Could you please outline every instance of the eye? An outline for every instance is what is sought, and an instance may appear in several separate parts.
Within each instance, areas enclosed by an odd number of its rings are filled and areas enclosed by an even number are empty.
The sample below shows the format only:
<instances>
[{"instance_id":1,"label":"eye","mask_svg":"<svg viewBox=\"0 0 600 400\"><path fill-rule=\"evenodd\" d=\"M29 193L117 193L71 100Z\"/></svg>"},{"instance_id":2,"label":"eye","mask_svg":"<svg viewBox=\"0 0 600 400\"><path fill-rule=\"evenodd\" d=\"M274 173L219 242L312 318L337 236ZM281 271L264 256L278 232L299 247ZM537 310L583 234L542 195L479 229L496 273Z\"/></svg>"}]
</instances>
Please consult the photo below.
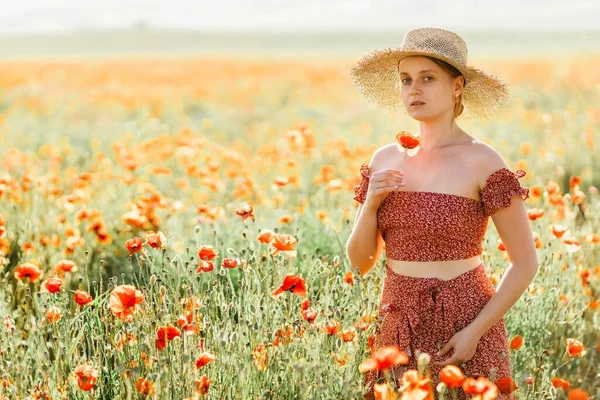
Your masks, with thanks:
<instances>
[{"instance_id":1,"label":"eye","mask_svg":"<svg viewBox=\"0 0 600 400\"><path fill-rule=\"evenodd\" d=\"M403 78L405 79L401 79L401 83L404 84L408 83L406 82L407 80L410 81L410 78ZM431 80L435 79L431 76L426 76L423 78L427 80L429 78Z\"/></svg>"}]
</instances>

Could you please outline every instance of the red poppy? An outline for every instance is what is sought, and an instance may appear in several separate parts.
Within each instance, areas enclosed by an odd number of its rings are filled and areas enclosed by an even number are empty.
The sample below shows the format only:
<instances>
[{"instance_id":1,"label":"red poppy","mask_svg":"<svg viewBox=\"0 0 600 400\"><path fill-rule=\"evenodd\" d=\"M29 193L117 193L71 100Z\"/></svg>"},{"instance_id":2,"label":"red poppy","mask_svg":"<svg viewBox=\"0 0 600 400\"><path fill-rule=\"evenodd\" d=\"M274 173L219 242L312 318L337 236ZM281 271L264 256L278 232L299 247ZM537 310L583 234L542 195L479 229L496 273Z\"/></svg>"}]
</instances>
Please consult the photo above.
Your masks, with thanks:
<instances>
[{"instance_id":1,"label":"red poppy","mask_svg":"<svg viewBox=\"0 0 600 400\"><path fill-rule=\"evenodd\" d=\"M528 209L527 212L529 220L535 220L542 217L544 214L544 210L535 208L531 208L533 209Z\"/></svg>"},{"instance_id":2,"label":"red poppy","mask_svg":"<svg viewBox=\"0 0 600 400\"><path fill-rule=\"evenodd\" d=\"M32 263L25 263L20 265L15 269L14 274L15 278L21 280L28 277L30 281L33 282L37 280L42 276L42 272L38 266Z\"/></svg>"},{"instance_id":3,"label":"red poppy","mask_svg":"<svg viewBox=\"0 0 600 400\"><path fill-rule=\"evenodd\" d=\"M60 320L62 315L62 314L61 310L57 307L55 306L51 306L48 310L46 314L46 318L50 323L54 323Z\"/></svg>"},{"instance_id":4,"label":"red poppy","mask_svg":"<svg viewBox=\"0 0 600 400\"><path fill-rule=\"evenodd\" d=\"M58 272L76 272L78 269L77 264L73 261L64 259L59 261L55 264L55 270Z\"/></svg>"},{"instance_id":5,"label":"red poppy","mask_svg":"<svg viewBox=\"0 0 600 400\"><path fill-rule=\"evenodd\" d=\"M302 318L308 322L309 323L313 323L317 316L318 315L316 311L308 310L303 310L302 313Z\"/></svg>"},{"instance_id":6,"label":"red poppy","mask_svg":"<svg viewBox=\"0 0 600 400\"><path fill-rule=\"evenodd\" d=\"M396 346L384 346L379 349L369 358L359 366L359 371L364 372L372 370L383 370L399 364L407 364L409 360L408 356L404 353Z\"/></svg>"},{"instance_id":7,"label":"red poppy","mask_svg":"<svg viewBox=\"0 0 600 400\"><path fill-rule=\"evenodd\" d=\"M187 335L197 334L200 332L200 328L194 323L186 324L184 328L183 326L184 333Z\"/></svg>"},{"instance_id":8,"label":"red poppy","mask_svg":"<svg viewBox=\"0 0 600 400\"><path fill-rule=\"evenodd\" d=\"M286 291L290 291L291 293L296 294L302 297L306 296L307 287L305 282L301 275L287 274L284 278L283 282L280 287L273 292L271 296L276 296Z\"/></svg>"},{"instance_id":9,"label":"red poppy","mask_svg":"<svg viewBox=\"0 0 600 400\"><path fill-rule=\"evenodd\" d=\"M388 383L384 382L385 383L374 383L373 390L374 398L378 400L398 400L398 394ZM408 394L402 397L407 399ZM411 398L413 398L410 394Z\"/></svg>"},{"instance_id":10,"label":"red poppy","mask_svg":"<svg viewBox=\"0 0 600 400\"><path fill-rule=\"evenodd\" d=\"M545 189L549 196L550 195L555 194L559 194L560 192L560 185L557 183L553 181L548 181L545 187Z\"/></svg>"},{"instance_id":11,"label":"red poppy","mask_svg":"<svg viewBox=\"0 0 600 400\"><path fill-rule=\"evenodd\" d=\"M197 249L197 253L200 260L205 260L210 261L215 258L218 254L218 250L214 249L213 246L207 245L203 245Z\"/></svg>"},{"instance_id":12,"label":"red poppy","mask_svg":"<svg viewBox=\"0 0 600 400\"><path fill-rule=\"evenodd\" d=\"M301 309L304 310L308 310L310 306L310 300L307 298L305 298L301 303Z\"/></svg>"},{"instance_id":13,"label":"red poppy","mask_svg":"<svg viewBox=\"0 0 600 400\"><path fill-rule=\"evenodd\" d=\"M577 188L575 188L573 192L572 194L571 192L571 201L576 205L582 204L585 199L586 196L585 193Z\"/></svg>"},{"instance_id":14,"label":"red poppy","mask_svg":"<svg viewBox=\"0 0 600 400\"><path fill-rule=\"evenodd\" d=\"M468 377L463 383L462 387L466 394L482 395L476 398L483 400L492 399L496 399L498 395L498 389L496 385L483 376L480 376L475 379L474 377Z\"/></svg>"},{"instance_id":15,"label":"red poppy","mask_svg":"<svg viewBox=\"0 0 600 400\"><path fill-rule=\"evenodd\" d=\"M347 271L343 279L346 284L353 285L354 283L354 275L352 271Z\"/></svg>"},{"instance_id":16,"label":"red poppy","mask_svg":"<svg viewBox=\"0 0 600 400\"><path fill-rule=\"evenodd\" d=\"M254 364L258 370L267 370L268 366L268 351L264 344L260 343L253 351Z\"/></svg>"},{"instance_id":17,"label":"red poppy","mask_svg":"<svg viewBox=\"0 0 600 400\"><path fill-rule=\"evenodd\" d=\"M525 381L525 383L529 385L533 385L535 383L535 379L532 377L526 377L524 381Z\"/></svg>"},{"instance_id":18,"label":"red poppy","mask_svg":"<svg viewBox=\"0 0 600 400\"><path fill-rule=\"evenodd\" d=\"M579 340L572 338L567 338L566 341L566 346L570 357L578 356L579 357L583 357L587 352L585 349L583 344Z\"/></svg>"},{"instance_id":19,"label":"red poppy","mask_svg":"<svg viewBox=\"0 0 600 400\"><path fill-rule=\"evenodd\" d=\"M141 291L137 289L132 285L119 285L111 293L109 301L109 306L115 316L126 322L132 321L133 313L139 308L139 304L143 301L144 297Z\"/></svg>"},{"instance_id":20,"label":"red poppy","mask_svg":"<svg viewBox=\"0 0 600 400\"><path fill-rule=\"evenodd\" d=\"M341 328L341 326L339 322L335 321L327 321L324 326L325 332L329 335L334 335L338 334Z\"/></svg>"},{"instance_id":21,"label":"red poppy","mask_svg":"<svg viewBox=\"0 0 600 400\"><path fill-rule=\"evenodd\" d=\"M349 329L345 330L340 333L340 336L344 342L356 343L358 340L358 336L355 331L353 327Z\"/></svg>"},{"instance_id":22,"label":"red poppy","mask_svg":"<svg viewBox=\"0 0 600 400\"><path fill-rule=\"evenodd\" d=\"M213 270L214 268L214 264L212 261L200 260L197 270L197 273L205 272L209 272Z\"/></svg>"},{"instance_id":23,"label":"red poppy","mask_svg":"<svg viewBox=\"0 0 600 400\"><path fill-rule=\"evenodd\" d=\"M128 250L130 254L131 255L143 249L143 242L141 238L139 237L135 237L131 239L130 239L125 242L125 246Z\"/></svg>"},{"instance_id":24,"label":"red poppy","mask_svg":"<svg viewBox=\"0 0 600 400\"><path fill-rule=\"evenodd\" d=\"M517 350L521 348L523 344L523 338L519 335L515 335L517 336L513 337L510 343L509 348L512 350Z\"/></svg>"},{"instance_id":25,"label":"red poppy","mask_svg":"<svg viewBox=\"0 0 600 400\"><path fill-rule=\"evenodd\" d=\"M223 268L235 268L241 264L240 260L237 258L223 258L221 266Z\"/></svg>"},{"instance_id":26,"label":"red poppy","mask_svg":"<svg viewBox=\"0 0 600 400\"><path fill-rule=\"evenodd\" d=\"M574 189L576 187L582 182L582 178L579 176L571 176L569 180L569 183L570 189Z\"/></svg>"},{"instance_id":27,"label":"red poppy","mask_svg":"<svg viewBox=\"0 0 600 400\"><path fill-rule=\"evenodd\" d=\"M146 236L146 244L147 244L152 248L157 249L162 248L166 248L165 245L166 239L165 235L161 232L157 232L159 233L147 233Z\"/></svg>"},{"instance_id":28,"label":"red poppy","mask_svg":"<svg viewBox=\"0 0 600 400\"><path fill-rule=\"evenodd\" d=\"M553 234L556 238L561 238L568 229L568 228L562 225L558 224L552 224L551 226L551 230Z\"/></svg>"},{"instance_id":29,"label":"red poppy","mask_svg":"<svg viewBox=\"0 0 600 400\"><path fill-rule=\"evenodd\" d=\"M541 186L537 185L532 185L534 186L530 186L530 194L532 198L540 198L543 194L543 189Z\"/></svg>"},{"instance_id":30,"label":"red poppy","mask_svg":"<svg viewBox=\"0 0 600 400\"><path fill-rule=\"evenodd\" d=\"M465 377L460 368L454 365L447 365L442 368L439 375L441 382L445 383L449 388L457 388L461 386L465 379Z\"/></svg>"},{"instance_id":31,"label":"red poppy","mask_svg":"<svg viewBox=\"0 0 600 400\"><path fill-rule=\"evenodd\" d=\"M282 252L289 257L296 257L297 253L296 248L297 241L295 237L291 235L281 234L275 234L272 239L270 243L271 249L270 254L273 256L277 255L280 252Z\"/></svg>"},{"instance_id":32,"label":"red poppy","mask_svg":"<svg viewBox=\"0 0 600 400\"><path fill-rule=\"evenodd\" d=\"M243 222L244 221L248 218L250 218L255 219L255 215L253 213L253 206L247 203L242 203L235 211L236 214L242 217Z\"/></svg>"},{"instance_id":33,"label":"red poppy","mask_svg":"<svg viewBox=\"0 0 600 400\"><path fill-rule=\"evenodd\" d=\"M506 251L506 248L501 238L498 238L497 240L498 246L497 244L497 249L501 251Z\"/></svg>"},{"instance_id":34,"label":"red poppy","mask_svg":"<svg viewBox=\"0 0 600 400\"><path fill-rule=\"evenodd\" d=\"M401 131L396 134L395 140L397 149L402 152L407 152L407 155L411 156L415 155L418 151L422 143L421 138L418 134L413 134L407 131Z\"/></svg>"},{"instance_id":35,"label":"red poppy","mask_svg":"<svg viewBox=\"0 0 600 400\"><path fill-rule=\"evenodd\" d=\"M35 247L32 243L28 242L27 242L23 244L22 248L24 253L26 254L30 254L34 252L35 251Z\"/></svg>"},{"instance_id":36,"label":"red poppy","mask_svg":"<svg viewBox=\"0 0 600 400\"><path fill-rule=\"evenodd\" d=\"M587 391L577 388L576 388L569 391L568 396L568 400L587 400L592 398L590 396L589 398L589 394Z\"/></svg>"},{"instance_id":37,"label":"red poppy","mask_svg":"<svg viewBox=\"0 0 600 400\"><path fill-rule=\"evenodd\" d=\"M91 390L96 384L98 376L98 371L92 366L88 364L82 364L75 368L74 372L77 377L77 383L80 388L85 391Z\"/></svg>"},{"instance_id":38,"label":"red poppy","mask_svg":"<svg viewBox=\"0 0 600 400\"><path fill-rule=\"evenodd\" d=\"M503 377L498 379L494 382L498 389L501 394L509 394L513 392L519 388L515 382L509 377Z\"/></svg>"},{"instance_id":39,"label":"red poppy","mask_svg":"<svg viewBox=\"0 0 600 400\"><path fill-rule=\"evenodd\" d=\"M434 400L434 392L430 380L427 376L420 376L418 371L414 369L410 369L404 372L402 379L403 384L400 388L403 394L403 397L424 400Z\"/></svg>"},{"instance_id":40,"label":"red poppy","mask_svg":"<svg viewBox=\"0 0 600 400\"><path fill-rule=\"evenodd\" d=\"M215 356L208 352L205 351L196 359L194 364L196 369L199 369L205 366L209 363L215 360L216 358Z\"/></svg>"},{"instance_id":41,"label":"red poppy","mask_svg":"<svg viewBox=\"0 0 600 400\"><path fill-rule=\"evenodd\" d=\"M257 240L263 243L268 243L274 238L275 234L275 232L271 230L265 229L266 230L262 230L260 234L257 236Z\"/></svg>"},{"instance_id":42,"label":"red poppy","mask_svg":"<svg viewBox=\"0 0 600 400\"><path fill-rule=\"evenodd\" d=\"M172 341L177 337L181 337L181 332L178 328L171 325L163 326L158 328L156 332L157 336L156 343L158 350L162 350L166 345L168 341Z\"/></svg>"},{"instance_id":43,"label":"red poppy","mask_svg":"<svg viewBox=\"0 0 600 400\"><path fill-rule=\"evenodd\" d=\"M557 377L553 377L551 380L553 387L558 388L562 388L565 392L569 389L570 385L570 382Z\"/></svg>"},{"instance_id":44,"label":"red poppy","mask_svg":"<svg viewBox=\"0 0 600 400\"><path fill-rule=\"evenodd\" d=\"M136 381L136 389L138 393L148 396L152 397L155 395L155 391L154 382L145 378L140 377Z\"/></svg>"},{"instance_id":45,"label":"red poppy","mask_svg":"<svg viewBox=\"0 0 600 400\"><path fill-rule=\"evenodd\" d=\"M166 325L168 326L162 326L157 329L157 337L160 338L166 339L170 341L174 340L176 337L180 337L181 333L179 329L178 328L171 325Z\"/></svg>"},{"instance_id":46,"label":"red poppy","mask_svg":"<svg viewBox=\"0 0 600 400\"><path fill-rule=\"evenodd\" d=\"M197 390L200 395L204 395L208 393L208 391L209 387L212 382L212 380L207 378L206 375L202 375L201 377L194 380L195 385Z\"/></svg>"},{"instance_id":47,"label":"red poppy","mask_svg":"<svg viewBox=\"0 0 600 400\"><path fill-rule=\"evenodd\" d=\"M42 282L40 291L43 292L57 293L60 292L63 284L63 280L61 278L57 277L51 277Z\"/></svg>"},{"instance_id":48,"label":"red poppy","mask_svg":"<svg viewBox=\"0 0 600 400\"><path fill-rule=\"evenodd\" d=\"M184 315L180 315L177 319L177 323L179 326L183 328L191 322L188 318L188 317Z\"/></svg>"},{"instance_id":49,"label":"red poppy","mask_svg":"<svg viewBox=\"0 0 600 400\"><path fill-rule=\"evenodd\" d=\"M85 291L77 290L75 291L74 298L75 302L81 306L83 306L89 303L93 300L92 296Z\"/></svg>"}]
</instances>

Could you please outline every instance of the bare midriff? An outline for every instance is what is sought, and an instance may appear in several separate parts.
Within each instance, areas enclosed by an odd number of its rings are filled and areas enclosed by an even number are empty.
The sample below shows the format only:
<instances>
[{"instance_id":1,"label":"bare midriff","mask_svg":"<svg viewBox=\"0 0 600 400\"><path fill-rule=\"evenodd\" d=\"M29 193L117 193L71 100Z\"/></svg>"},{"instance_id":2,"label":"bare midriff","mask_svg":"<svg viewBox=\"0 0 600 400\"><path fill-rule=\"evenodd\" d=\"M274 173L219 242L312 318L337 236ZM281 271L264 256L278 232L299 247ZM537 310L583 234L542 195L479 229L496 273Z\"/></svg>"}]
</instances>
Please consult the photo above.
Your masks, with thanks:
<instances>
[{"instance_id":1,"label":"bare midriff","mask_svg":"<svg viewBox=\"0 0 600 400\"><path fill-rule=\"evenodd\" d=\"M482 262L480 256L475 256L470 258L460 260L438 261L417 262L413 261L403 261L391 259L386 260L388 267L394 272L398 274L413 277L418 277L429 278L434 277L443 280L449 280L458 276L480 265Z\"/></svg>"}]
</instances>

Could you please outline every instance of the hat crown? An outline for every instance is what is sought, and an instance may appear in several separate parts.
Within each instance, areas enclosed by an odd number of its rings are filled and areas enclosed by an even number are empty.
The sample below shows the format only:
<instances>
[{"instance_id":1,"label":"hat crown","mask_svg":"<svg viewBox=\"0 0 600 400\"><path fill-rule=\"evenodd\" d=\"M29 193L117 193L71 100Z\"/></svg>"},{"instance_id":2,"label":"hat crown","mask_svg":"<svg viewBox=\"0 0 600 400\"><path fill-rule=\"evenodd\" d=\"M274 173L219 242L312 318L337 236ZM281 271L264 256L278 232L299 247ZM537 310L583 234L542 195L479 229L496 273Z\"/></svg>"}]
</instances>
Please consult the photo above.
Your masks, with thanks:
<instances>
[{"instance_id":1,"label":"hat crown","mask_svg":"<svg viewBox=\"0 0 600 400\"><path fill-rule=\"evenodd\" d=\"M399 50L406 51L416 51L437 54L454 61L454 62L465 65L467 64L467 56L468 52L466 42L460 36L453 32L438 28L419 28L407 32L403 40Z\"/></svg>"}]
</instances>

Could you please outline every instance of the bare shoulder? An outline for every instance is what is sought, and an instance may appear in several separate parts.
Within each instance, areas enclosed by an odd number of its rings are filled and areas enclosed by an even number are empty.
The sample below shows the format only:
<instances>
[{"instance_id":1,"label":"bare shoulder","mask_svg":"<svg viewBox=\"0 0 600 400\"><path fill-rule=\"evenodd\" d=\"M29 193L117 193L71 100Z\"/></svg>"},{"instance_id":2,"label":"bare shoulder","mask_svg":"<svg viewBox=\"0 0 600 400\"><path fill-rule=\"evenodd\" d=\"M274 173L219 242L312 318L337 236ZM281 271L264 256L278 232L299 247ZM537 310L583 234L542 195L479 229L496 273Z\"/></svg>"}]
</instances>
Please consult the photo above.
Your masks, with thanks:
<instances>
[{"instance_id":1,"label":"bare shoulder","mask_svg":"<svg viewBox=\"0 0 600 400\"><path fill-rule=\"evenodd\" d=\"M397 149L395 143L384 145L379 148L374 152L369 165L369 172L372 173L383 169L388 167L390 159L397 155Z\"/></svg>"},{"instance_id":2,"label":"bare shoulder","mask_svg":"<svg viewBox=\"0 0 600 400\"><path fill-rule=\"evenodd\" d=\"M477 171L477 179L481 190L485 185L488 177L494 172L502 168L509 168L506 162L498 151L490 145L475 138L469 150L474 170Z\"/></svg>"}]
</instances>

